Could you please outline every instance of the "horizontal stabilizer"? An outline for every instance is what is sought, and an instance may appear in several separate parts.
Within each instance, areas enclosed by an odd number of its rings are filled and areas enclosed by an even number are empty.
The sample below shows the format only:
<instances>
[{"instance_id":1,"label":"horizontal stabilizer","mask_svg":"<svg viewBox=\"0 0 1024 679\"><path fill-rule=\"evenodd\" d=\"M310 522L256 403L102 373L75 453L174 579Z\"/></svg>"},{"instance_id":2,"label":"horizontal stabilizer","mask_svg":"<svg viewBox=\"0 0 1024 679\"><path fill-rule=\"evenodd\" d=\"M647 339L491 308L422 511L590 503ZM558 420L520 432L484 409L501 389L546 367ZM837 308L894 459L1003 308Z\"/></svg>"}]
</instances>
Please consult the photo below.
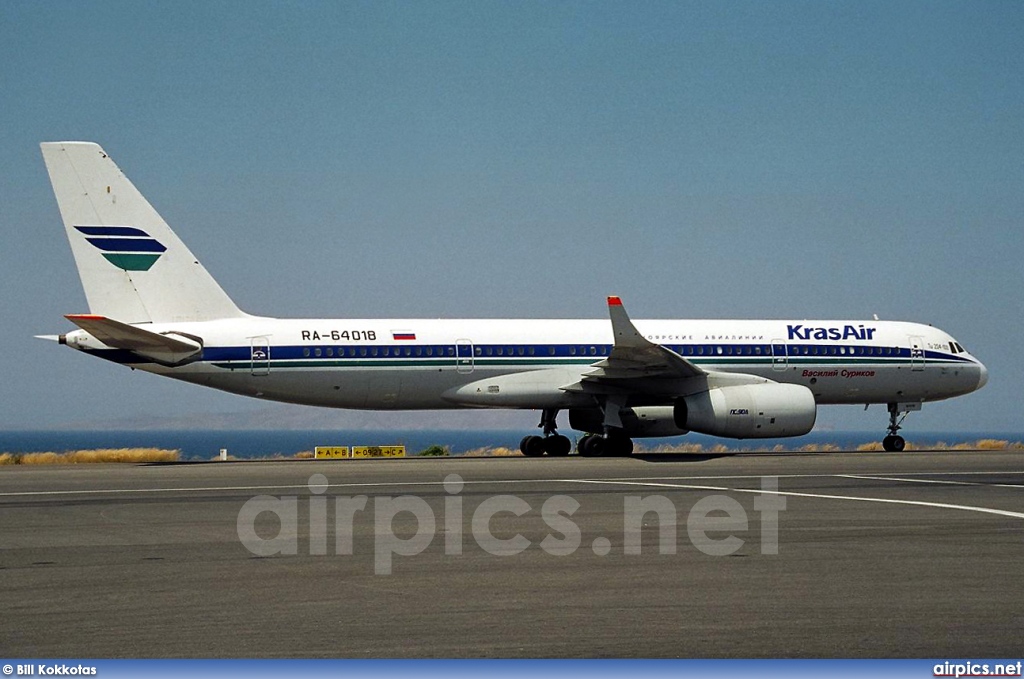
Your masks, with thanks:
<instances>
[{"instance_id":1,"label":"horizontal stabilizer","mask_svg":"<svg viewBox=\"0 0 1024 679\"><path fill-rule=\"evenodd\" d=\"M181 363L200 354L203 346L200 340L178 334L160 334L102 316L87 314L72 314L65 317L108 347L126 350L158 362L172 365Z\"/></svg>"}]
</instances>

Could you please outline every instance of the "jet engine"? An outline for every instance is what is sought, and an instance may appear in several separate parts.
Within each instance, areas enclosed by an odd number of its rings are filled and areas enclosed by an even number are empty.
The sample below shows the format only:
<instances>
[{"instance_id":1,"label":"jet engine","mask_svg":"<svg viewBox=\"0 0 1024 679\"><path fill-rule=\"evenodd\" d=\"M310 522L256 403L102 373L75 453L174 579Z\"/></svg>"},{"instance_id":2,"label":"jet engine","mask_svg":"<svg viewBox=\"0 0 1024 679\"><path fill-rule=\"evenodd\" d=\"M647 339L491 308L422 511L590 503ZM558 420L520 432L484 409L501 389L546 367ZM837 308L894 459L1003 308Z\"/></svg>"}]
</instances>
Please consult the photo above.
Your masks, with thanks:
<instances>
[{"instance_id":1,"label":"jet engine","mask_svg":"<svg viewBox=\"0 0 1024 679\"><path fill-rule=\"evenodd\" d=\"M811 431L816 419L816 403L810 390L800 385L771 383L719 387L678 399L675 404L673 418L677 427L704 434L738 439L801 436Z\"/></svg>"},{"instance_id":2,"label":"jet engine","mask_svg":"<svg viewBox=\"0 0 1024 679\"><path fill-rule=\"evenodd\" d=\"M816 404L811 391L800 385L771 383L716 387L700 393L678 398L673 406L647 406L621 409L622 433L631 438L678 436L692 431L704 434L735 439L787 437L804 435L812 429L816 419ZM598 409L569 409L569 424L575 430L596 433L603 432L604 415Z\"/></svg>"}]
</instances>

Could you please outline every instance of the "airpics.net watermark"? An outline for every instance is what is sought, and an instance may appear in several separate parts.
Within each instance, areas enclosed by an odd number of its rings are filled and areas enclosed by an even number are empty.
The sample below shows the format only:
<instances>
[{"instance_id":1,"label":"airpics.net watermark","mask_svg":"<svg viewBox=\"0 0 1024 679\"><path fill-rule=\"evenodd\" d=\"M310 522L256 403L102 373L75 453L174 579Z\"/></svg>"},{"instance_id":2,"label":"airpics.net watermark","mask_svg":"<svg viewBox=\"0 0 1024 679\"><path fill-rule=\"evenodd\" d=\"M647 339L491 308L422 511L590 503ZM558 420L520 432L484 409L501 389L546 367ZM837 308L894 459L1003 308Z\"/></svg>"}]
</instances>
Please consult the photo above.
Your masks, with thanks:
<instances>
[{"instance_id":1,"label":"airpics.net watermark","mask_svg":"<svg viewBox=\"0 0 1024 679\"><path fill-rule=\"evenodd\" d=\"M528 550L535 544L519 531L510 537L496 537L492 531L492 520L501 513L524 517L538 509L524 498L509 494L492 495L469 507L461 495L466 483L457 473L445 477L442 516L439 520L434 508L425 498L413 495L389 496L336 496L331 503L324 495L329 486L327 477L318 473L308 477L309 497L258 495L246 501L237 516L237 535L246 550L257 556L298 555L301 532L308 527L308 555L354 555L357 515L372 522L374 573L383 575L392 574L394 557L411 557L423 553L434 541L439 530L443 533L444 555L462 555L466 541L464 518L470 516L470 537L481 550L495 556L513 556ZM735 499L725 494L711 494L699 498L685 513L686 534L692 547L709 556L727 556L738 552L746 542L741 536L751 531L747 510ZM642 555L644 528L657 523L657 549L659 554L676 554L681 515L673 500L662 494L623 495L621 553L628 556ZM558 494L547 497L539 507L539 516L548 532L536 543L543 552L553 556L568 556L583 547L583 533L572 517L582 505L570 495ZM761 493L754 497L752 509L760 515L759 545L761 554L778 555L779 513L786 509L786 498L778 495L778 477L761 477ZM589 546L598 557L611 554L613 546L610 538L596 537ZM300 525L300 504L308 505L301 511L309 518ZM277 524L277 534L268 534L267 526ZM333 523L328 521L329 507L333 506ZM414 519L415 531L404 529ZM404 530L395 532L396 518Z\"/></svg>"}]
</instances>

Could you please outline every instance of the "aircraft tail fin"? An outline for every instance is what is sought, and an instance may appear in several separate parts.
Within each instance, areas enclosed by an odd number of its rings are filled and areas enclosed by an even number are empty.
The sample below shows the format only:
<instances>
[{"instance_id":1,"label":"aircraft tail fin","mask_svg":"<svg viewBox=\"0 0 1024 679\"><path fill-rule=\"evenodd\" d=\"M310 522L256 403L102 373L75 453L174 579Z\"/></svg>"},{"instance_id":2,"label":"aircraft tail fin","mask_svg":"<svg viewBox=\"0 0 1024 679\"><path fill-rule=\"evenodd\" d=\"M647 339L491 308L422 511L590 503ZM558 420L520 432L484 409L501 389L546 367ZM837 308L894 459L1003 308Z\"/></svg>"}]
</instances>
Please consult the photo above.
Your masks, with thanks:
<instances>
[{"instance_id":1,"label":"aircraft tail fin","mask_svg":"<svg viewBox=\"0 0 1024 679\"><path fill-rule=\"evenodd\" d=\"M121 171L99 145L89 142L47 142L40 145L91 313L128 323L198 321L245 316L156 211Z\"/></svg>"}]
</instances>

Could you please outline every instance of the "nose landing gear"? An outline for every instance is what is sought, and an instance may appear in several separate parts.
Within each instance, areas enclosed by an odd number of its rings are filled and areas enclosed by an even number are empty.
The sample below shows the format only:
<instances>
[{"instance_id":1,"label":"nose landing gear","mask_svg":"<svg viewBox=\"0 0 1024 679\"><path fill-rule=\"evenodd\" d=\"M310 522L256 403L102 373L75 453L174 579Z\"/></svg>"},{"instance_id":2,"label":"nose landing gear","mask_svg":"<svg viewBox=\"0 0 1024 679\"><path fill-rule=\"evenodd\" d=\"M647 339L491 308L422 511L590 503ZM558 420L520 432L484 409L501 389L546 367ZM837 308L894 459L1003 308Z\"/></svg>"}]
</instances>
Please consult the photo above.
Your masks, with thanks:
<instances>
[{"instance_id":1,"label":"nose landing gear","mask_svg":"<svg viewBox=\"0 0 1024 679\"><path fill-rule=\"evenodd\" d=\"M888 452L901 452L905 449L906 443L904 438L898 434L902 424L909 412L921 409L921 403L888 403L888 410L890 418L887 430L889 434L883 438L882 445L884 450Z\"/></svg>"}]
</instances>

